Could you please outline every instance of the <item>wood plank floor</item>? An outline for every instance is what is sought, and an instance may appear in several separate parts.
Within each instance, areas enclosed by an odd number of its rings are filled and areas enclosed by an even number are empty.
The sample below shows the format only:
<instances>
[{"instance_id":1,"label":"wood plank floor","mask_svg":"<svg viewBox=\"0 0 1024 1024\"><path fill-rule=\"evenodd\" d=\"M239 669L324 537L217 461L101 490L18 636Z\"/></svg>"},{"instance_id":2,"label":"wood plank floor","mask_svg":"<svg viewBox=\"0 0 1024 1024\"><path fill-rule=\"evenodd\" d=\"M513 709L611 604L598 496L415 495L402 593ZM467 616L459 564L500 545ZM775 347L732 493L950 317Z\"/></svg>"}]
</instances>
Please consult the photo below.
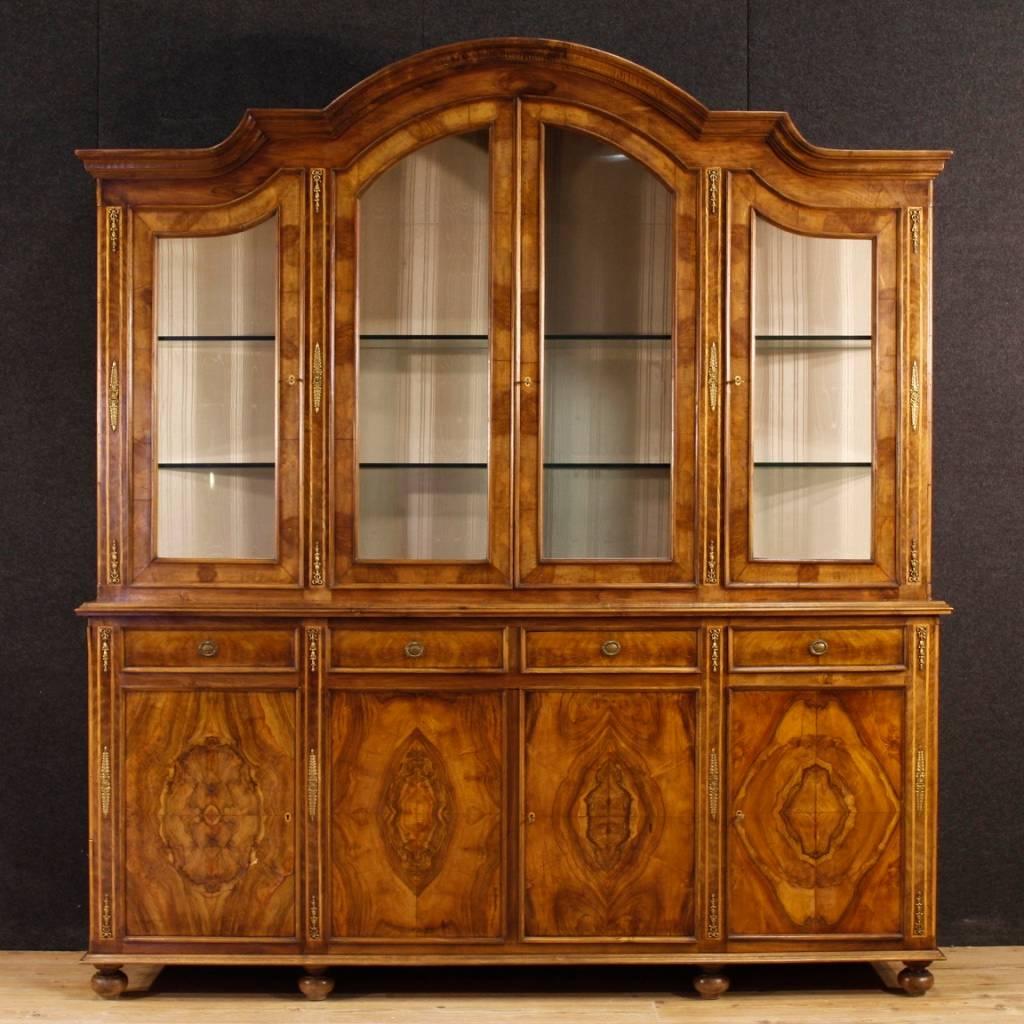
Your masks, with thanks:
<instances>
[{"instance_id":1,"label":"wood plank floor","mask_svg":"<svg viewBox=\"0 0 1024 1024\"><path fill-rule=\"evenodd\" d=\"M686 1021L725 1024L854 1024L988 1024L1024 1020L1024 947L947 948L948 961L934 965L935 989L917 1000L886 989L896 976L885 966L878 974L868 965L773 967L756 966L732 968L733 990L717 1001L701 1002L690 991L691 969L656 967L417 969L378 968L334 971L339 986L326 1003L309 1003L296 991L294 969L169 968L160 973L139 967L129 969L130 989L120 1001L106 1002L94 996L88 984L92 969L80 963L77 953L20 952L0 953L0 1024L19 1022L123 1022L127 1024L275 1024L320 1021L363 1024L681 1024Z\"/></svg>"}]
</instances>

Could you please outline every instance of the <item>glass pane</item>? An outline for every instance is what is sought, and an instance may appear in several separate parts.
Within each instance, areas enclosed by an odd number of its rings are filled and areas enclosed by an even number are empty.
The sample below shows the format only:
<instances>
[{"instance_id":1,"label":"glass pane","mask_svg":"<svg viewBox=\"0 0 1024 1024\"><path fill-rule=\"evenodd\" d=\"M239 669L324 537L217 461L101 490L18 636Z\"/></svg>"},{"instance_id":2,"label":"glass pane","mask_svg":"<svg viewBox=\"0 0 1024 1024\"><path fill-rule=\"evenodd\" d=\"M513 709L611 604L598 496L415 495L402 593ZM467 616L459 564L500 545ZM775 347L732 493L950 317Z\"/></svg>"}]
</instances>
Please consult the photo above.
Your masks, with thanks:
<instances>
[{"instance_id":1,"label":"glass pane","mask_svg":"<svg viewBox=\"0 0 1024 1024\"><path fill-rule=\"evenodd\" d=\"M161 238L157 240L156 442L157 460L157 554L164 558L273 559L276 555L277 219L273 217L257 226L234 234L201 238Z\"/></svg>"},{"instance_id":2,"label":"glass pane","mask_svg":"<svg viewBox=\"0 0 1024 1024\"><path fill-rule=\"evenodd\" d=\"M358 558L366 559L479 560L486 559L489 419L490 171L486 130L436 141L407 156L374 181L361 197L359 209L359 467Z\"/></svg>"},{"instance_id":3,"label":"glass pane","mask_svg":"<svg viewBox=\"0 0 1024 1024\"><path fill-rule=\"evenodd\" d=\"M672 432L673 195L648 169L613 147L584 133L550 127L545 132L543 427L544 480L543 557L550 559L619 558L667 559L670 555L670 496Z\"/></svg>"},{"instance_id":4,"label":"glass pane","mask_svg":"<svg viewBox=\"0 0 1024 1024\"><path fill-rule=\"evenodd\" d=\"M774 560L870 559L871 553L873 433L872 402L873 242L869 239L837 239L809 237L786 231L759 217L756 221L754 308L752 553L755 558Z\"/></svg>"}]
</instances>

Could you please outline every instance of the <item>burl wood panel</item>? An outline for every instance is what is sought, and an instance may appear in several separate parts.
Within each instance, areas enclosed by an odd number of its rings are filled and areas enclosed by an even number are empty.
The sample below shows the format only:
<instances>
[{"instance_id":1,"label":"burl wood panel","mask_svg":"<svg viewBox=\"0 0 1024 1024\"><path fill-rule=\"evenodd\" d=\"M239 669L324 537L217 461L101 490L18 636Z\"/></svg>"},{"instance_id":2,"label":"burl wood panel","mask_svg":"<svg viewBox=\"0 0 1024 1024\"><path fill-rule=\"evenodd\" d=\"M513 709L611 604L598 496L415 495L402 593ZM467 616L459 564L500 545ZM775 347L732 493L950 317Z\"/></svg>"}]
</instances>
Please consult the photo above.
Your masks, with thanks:
<instances>
[{"instance_id":1,"label":"burl wood panel","mask_svg":"<svg viewBox=\"0 0 1024 1024\"><path fill-rule=\"evenodd\" d=\"M601 629L551 630L527 630L524 635L524 667L526 671L570 669L600 669L605 671L642 668L673 670L695 668L697 664L697 634L695 630L648 630L618 629L610 627ZM612 654L606 653L603 646L610 642L618 643L618 650Z\"/></svg>"},{"instance_id":2,"label":"burl wood panel","mask_svg":"<svg viewBox=\"0 0 1024 1024\"><path fill-rule=\"evenodd\" d=\"M187 667L193 670L217 671L242 667L261 669L295 669L297 665L296 634L294 628L250 630L229 629L169 630L128 629L123 632L124 662L126 668L162 669Z\"/></svg>"},{"instance_id":3,"label":"burl wood panel","mask_svg":"<svg viewBox=\"0 0 1024 1024\"><path fill-rule=\"evenodd\" d=\"M504 777L503 697L496 693L362 693L338 691L332 694L328 725L330 748L330 820L331 935L335 938L439 939L462 937L496 937L502 934L502 849Z\"/></svg>"},{"instance_id":4,"label":"burl wood panel","mask_svg":"<svg viewBox=\"0 0 1024 1024\"><path fill-rule=\"evenodd\" d=\"M125 739L124 743L126 932L127 936L290 937L296 936L296 694L288 692L127 692L124 697Z\"/></svg>"},{"instance_id":5,"label":"burl wood panel","mask_svg":"<svg viewBox=\"0 0 1024 1024\"><path fill-rule=\"evenodd\" d=\"M900 934L902 745L904 697L900 690L794 691L733 691L729 706L730 751L729 780L731 821L728 839L729 907L729 935Z\"/></svg>"},{"instance_id":6,"label":"burl wood panel","mask_svg":"<svg viewBox=\"0 0 1024 1024\"><path fill-rule=\"evenodd\" d=\"M905 633L903 627L852 629L816 628L735 629L730 631L732 668L769 668L773 667L830 668L842 666L901 667L905 665L904 641ZM821 655L812 653L811 645L820 641L827 646Z\"/></svg>"},{"instance_id":7,"label":"burl wood panel","mask_svg":"<svg viewBox=\"0 0 1024 1024\"><path fill-rule=\"evenodd\" d=\"M597 693L535 692L526 696L525 761L525 933L532 937L688 937L694 933L695 792L695 696L668 692Z\"/></svg>"},{"instance_id":8,"label":"burl wood panel","mask_svg":"<svg viewBox=\"0 0 1024 1024\"><path fill-rule=\"evenodd\" d=\"M505 667L505 633L503 629L450 630L422 629L412 623L401 629L344 629L331 631L331 669L426 670L465 671L500 670Z\"/></svg>"}]
</instances>

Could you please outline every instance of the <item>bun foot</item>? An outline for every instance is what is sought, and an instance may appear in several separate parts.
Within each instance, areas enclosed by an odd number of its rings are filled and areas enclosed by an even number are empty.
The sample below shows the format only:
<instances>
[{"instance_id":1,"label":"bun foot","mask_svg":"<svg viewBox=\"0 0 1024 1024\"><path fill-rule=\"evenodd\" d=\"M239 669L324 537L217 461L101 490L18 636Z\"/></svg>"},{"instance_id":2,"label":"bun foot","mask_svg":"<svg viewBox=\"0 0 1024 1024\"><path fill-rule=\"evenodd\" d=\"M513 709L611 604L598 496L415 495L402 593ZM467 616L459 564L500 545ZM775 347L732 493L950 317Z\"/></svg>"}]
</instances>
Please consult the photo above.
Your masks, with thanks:
<instances>
[{"instance_id":1,"label":"bun foot","mask_svg":"<svg viewBox=\"0 0 1024 1024\"><path fill-rule=\"evenodd\" d=\"M118 966L100 967L91 978L91 986L95 993L105 999L116 999L126 990L128 979Z\"/></svg>"},{"instance_id":2,"label":"bun foot","mask_svg":"<svg viewBox=\"0 0 1024 1024\"><path fill-rule=\"evenodd\" d=\"M933 987L934 977L928 969L930 962L906 962L906 966L898 975L898 982L906 994L910 996L922 996Z\"/></svg>"},{"instance_id":3,"label":"bun foot","mask_svg":"<svg viewBox=\"0 0 1024 1024\"><path fill-rule=\"evenodd\" d=\"M301 992L311 1001L320 1001L325 1000L334 988L335 982L331 976L327 975L325 968L308 968L306 972L298 981L298 986Z\"/></svg>"},{"instance_id":4,"label":"bun foot","mask_svg":"<svg viewBox=\"0 0 1024 1024\"><path fill-rule=\"evenodd\" d=\"M693 986L702 999L716 999L729 990L730 981L727 975L719 968L710 968L703 971L694 978Z\"/></svg>"}]
</instances>

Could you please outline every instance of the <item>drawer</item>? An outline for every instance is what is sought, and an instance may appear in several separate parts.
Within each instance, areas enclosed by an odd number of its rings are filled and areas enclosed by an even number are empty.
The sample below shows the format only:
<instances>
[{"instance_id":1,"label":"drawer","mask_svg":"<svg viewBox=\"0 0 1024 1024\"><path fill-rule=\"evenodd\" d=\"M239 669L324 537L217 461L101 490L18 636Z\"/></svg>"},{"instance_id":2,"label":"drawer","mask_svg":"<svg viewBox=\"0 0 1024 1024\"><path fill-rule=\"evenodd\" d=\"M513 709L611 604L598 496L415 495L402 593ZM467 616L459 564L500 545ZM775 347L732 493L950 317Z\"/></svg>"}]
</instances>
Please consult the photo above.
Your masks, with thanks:
<instances>
[{"instance_id":1,"label":"drawer","mask_svg":"<svg viewBox=\"0 0 1024 1024\"><path fill-rule=\"evenodd\" d=\"M125 668L131 669L188 669L192 671L255 670L297 670L296 630L289 628L244 629L214 628L210 629L126 629L123 634Z\"/></svg>"},{"instance_id":2,"label":"drawer","mask_svg":"<svg viewBox=\"0 0 1024 1024\"><path fill-rule=\"evenodd\" d=\"M476 672L483 671L503 671L506 665L504 629L419 629L412 625L394 629L339 629L331 632L330 667L335 670Z\"/></svg>"},{"instance_id":3,"label":"drawer","mask_svg":"<svg viewBox=\"0 0 1024 1024\"><path fill-rule=\"evenodd\" d=\"M903 628L895 626L866 628L770 628L752 629L738 628L731 630L731 668L738 670L748 670L785 668L810 670L902 668L905 664L905 636Z\"/></svg>"},{"instance_id":4,"label":"drawer","mask_svg":"<svg viewBox=\"0 0 1024 1024\"><path fill-rule=\"evenodd\" d=\"M696 630L647 630L603 628L605 629L525 630L523 645L523 671L563 671L567 670L608 671L634 670L692 671L697 669L698 638Z\"/></svg>"}]
</instances>

